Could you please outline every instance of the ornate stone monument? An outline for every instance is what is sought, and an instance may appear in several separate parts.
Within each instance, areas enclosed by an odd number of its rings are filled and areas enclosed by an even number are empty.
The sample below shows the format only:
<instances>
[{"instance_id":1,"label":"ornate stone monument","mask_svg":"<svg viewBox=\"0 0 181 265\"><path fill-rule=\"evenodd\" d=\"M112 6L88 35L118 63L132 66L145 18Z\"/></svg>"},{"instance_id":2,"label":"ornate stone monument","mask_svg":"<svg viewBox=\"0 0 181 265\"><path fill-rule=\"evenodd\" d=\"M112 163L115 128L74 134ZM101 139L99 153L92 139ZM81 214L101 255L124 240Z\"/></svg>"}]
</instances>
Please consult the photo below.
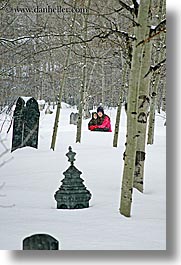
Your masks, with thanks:
<instances>
[{"instance_id":1,"label":"ornate stone monument","mask_svg":"<svg viewBox=\"0 0 181 265\"><path fill-rule=\"evenodd\" d=\"M65 177L61 182L62 182L62 184L59 189L55 194L54 196L56 201L57 201L57 209L75 209L88 208L89 206L89 201L91 198L91 193L88 191L83 183L85 181L79 176L82 174L74 165L75 158L74 160L74 158L76 154L77 153L73 152L71 147L69 147L69 151L66 155L68 158L68 160L71 164L69 168L63 173Z\"/></svg>"},{"instance_id":2,"label":"ornate stone monument","mask_svg":"<svg viewBox=\"0 0 181 265\"><path fill-rule=\"evenodd\" d=\"M59 243L56 239L51 236L47 234L37 234L33 235L24 239L23 242L23 250L59 250Z\"/></svg>"}]
</instances>

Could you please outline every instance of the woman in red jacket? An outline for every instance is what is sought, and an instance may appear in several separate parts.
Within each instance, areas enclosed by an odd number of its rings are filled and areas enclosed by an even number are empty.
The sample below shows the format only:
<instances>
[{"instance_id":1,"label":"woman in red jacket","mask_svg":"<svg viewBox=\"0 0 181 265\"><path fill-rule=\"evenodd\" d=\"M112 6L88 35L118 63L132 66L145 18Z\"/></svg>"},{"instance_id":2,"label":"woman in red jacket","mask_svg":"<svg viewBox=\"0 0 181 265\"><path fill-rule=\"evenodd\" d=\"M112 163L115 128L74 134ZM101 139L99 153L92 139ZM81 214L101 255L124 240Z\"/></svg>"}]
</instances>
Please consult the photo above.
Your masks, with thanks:
<instances>
[{"instance_id":1,"label":"woman in red jacket","mask_svg":"<svg viewBox=\"0 0 181 265\"><path fill-rule=\"evenodd\" d=\"M104 114L104 109L100 106L99 108L98 106L97 113L98 117L97 118L97 125L95 125L89 126L89 130L93 131L97 131L112 132L111 127L110 119L108 115Z\"/></svg>"}]
</instances>

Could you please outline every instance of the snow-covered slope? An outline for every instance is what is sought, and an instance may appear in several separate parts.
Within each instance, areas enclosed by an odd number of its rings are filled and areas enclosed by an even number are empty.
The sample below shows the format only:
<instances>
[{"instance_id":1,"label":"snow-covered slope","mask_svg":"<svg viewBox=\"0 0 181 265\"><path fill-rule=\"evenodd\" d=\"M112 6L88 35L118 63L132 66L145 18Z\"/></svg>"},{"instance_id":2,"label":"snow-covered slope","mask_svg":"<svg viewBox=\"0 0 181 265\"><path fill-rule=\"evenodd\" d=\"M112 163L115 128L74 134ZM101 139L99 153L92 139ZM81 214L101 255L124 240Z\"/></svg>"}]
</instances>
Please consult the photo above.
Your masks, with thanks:
<instances>
[{"instance_id":1,"label":"snow-covered slope","mask_svg":"<svg viewBox=\"0 0 181 265\"><path fill-rule=\"evenodd\" d=\"M123 165L122 155L123 157L126 129L126 116L123 109L122 114L118 148L112 148L113 133L91 132L87 130L88 120L83 121L83 131L81 144L76 144L76 126L69 124L69 114L77 110L63 106L59 125L58 138L55 151L50 150L50 146L55 113L46 116L42 111L40 119L39 150L27 147L5 155L1 160L13 159L0 168L0 184L5 182L5 186L0 190L0 194L5 196L0 198L0 204L6 206L14 204L14 207L0 207L0 249L22 249L22 240L27 236L37 233L47 233L59 239L61 250L165 250L166 245L166 135L163 117L157 115L156 119L155 142L153 146L147 146L146 155L145 182L144 195L134 189L132 208L132 218L126 218L119 213L120 194ZM63 177L62 173L69 167L66 155L69 145L73 146L73 151L77 152L75 165L82 173L82 177L87 188L92 194L89 208L77 210L57 210L54 194L60 185ZM1 136L7 147L11 148L12 127L7 136L5 132L9 125L8 121L4 126ZM110 109L105 112L111 117L113 130L116 113L116 109ZM0 126L4 120L1 116ZM0 150L2 154L2 145Z\"/></svg>"}]
</instances>

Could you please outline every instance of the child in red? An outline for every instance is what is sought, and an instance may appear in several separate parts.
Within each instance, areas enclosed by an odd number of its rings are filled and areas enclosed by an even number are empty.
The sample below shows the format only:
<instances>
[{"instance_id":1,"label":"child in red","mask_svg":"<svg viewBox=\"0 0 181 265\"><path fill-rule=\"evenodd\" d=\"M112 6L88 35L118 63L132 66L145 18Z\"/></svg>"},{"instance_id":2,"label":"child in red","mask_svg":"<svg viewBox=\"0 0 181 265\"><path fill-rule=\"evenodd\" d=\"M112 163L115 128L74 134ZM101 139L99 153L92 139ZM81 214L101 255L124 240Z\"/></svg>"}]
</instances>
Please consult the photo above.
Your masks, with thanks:
<instances>
[{"instance_id":1,"label":"child in red","mask_svg":"<svg viewBox=\"0 0 181 265\"><path fill-rule=\"evenodd\" d=\"M97 113L95 112L92 113L92 118L89 122L88 125L88 129L92 131L93 131L97 128L98 122L97 117L98 119Z\"/></svg>"}]
</instances>

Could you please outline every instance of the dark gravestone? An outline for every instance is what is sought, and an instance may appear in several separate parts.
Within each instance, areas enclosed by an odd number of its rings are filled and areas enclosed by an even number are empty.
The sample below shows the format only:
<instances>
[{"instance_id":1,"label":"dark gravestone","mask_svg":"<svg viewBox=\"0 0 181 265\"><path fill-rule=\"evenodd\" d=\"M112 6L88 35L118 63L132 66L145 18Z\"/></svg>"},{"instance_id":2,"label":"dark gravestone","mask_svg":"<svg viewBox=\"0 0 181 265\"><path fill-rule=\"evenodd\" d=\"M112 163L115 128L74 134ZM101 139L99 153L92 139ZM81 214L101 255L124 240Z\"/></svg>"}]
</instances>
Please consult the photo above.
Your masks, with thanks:
<instances>
[{"instance_id":1,"label":"dark gravestone","mask_svg":"<svg viewBox=\"0 0 181 265\"><path fill-rule=\"evenodd\" d=\"M29 146L35 148L39 147L38 146L38 138L39 122L39 118L40 114L38 105L37 101L33 98L31 98L27 101L25 106L25 102L20 96L17 101L16 106L14 113L13 135L12 142L12 147L11 151L13 151L17 149L22 147Z\"/></svg>"},{"instance_id":2,"label":"dark gravestone","mask_svg":"<svg viewBox=\"0 0 181 265\"><path fill-rule=\"evenodd\" d=\"M88 208L89 206L89 201L91 198L91 193L88 191L83 183L85 181L79 176L82 174L74 165L75 158L74 160L74 158L76 153L72 152L72 148L70 147L69 146L69 151L66 155L68 158L68 160L71 164L69 168L63 173L65 177L62 181L62 184L58 191L56 192L54 196L56 201L57 201L57 209L75 209Z\"/></svg>"},{"instance_id":3,"label":"dark gravestone","mask_svg":"<svg viewBox=\"0 0 181 265\"><path fill-rule=\"evenodd\" d=\"M13 126L13 130L12 147L12 151L16 150L18 148L22 147L23 140L22 142L24 131L24 115L25 109L24 104L25 106L25 102L20 96L17 101L16 106L14 112L13 118L14 118Z\"/></svg>"},{"instance_id":4,"label":"dark gravestone","mask_svg":"<svg viewBox=\"0 0 181 265\"><path fill-rule=\"evenodd\" d=\"M73 113L73 111L70 115L70 124L77 125L78 119L78 113Z\"/></svg>"},{"instance_id":5,"label":"dark gravestone","mask_svg":"<svg viewBox=\"0 0 181 265\"><path fill-rule=\"evenodd\" d=\"M23 242L23 250L59 250L59 243L56 239L51 236L47 234L37 234L33 235L24 239Z\"/></svg>"},{"instance_id":6,"label":"dark gravestone","mask_svg":"<svg viewBox=\"0 0 181 265\"><path fill-rule=\"evenodd\" d=\"M73 111L70 115L70 124L74 124L74 114Z\"/></svg>"},{"instance_id":7,"label":"dark gravestone","mask_svg":"<svg viewBox=\"0 0 181 265\"><path fill-rule=\"evenodd\" d=\"M38 147L38 138L39 122L39 118L40 114L38 105L37 101L33 98L31 98L27 101L25 111L24 131L24 135L23 139L24 145L22 146L28 146L36 148Z\"/></svg>"},{"instance_id":8,"label":"dark gravestone","mask_svg":"<svg viewBox=\"0 0 181 265\"><path fill-rule=\"evenodd\" d=\"M79 114L77 113L75 113L74 118L74 124L77 125L78 121Z\"/></svg>"}]
</instances>

